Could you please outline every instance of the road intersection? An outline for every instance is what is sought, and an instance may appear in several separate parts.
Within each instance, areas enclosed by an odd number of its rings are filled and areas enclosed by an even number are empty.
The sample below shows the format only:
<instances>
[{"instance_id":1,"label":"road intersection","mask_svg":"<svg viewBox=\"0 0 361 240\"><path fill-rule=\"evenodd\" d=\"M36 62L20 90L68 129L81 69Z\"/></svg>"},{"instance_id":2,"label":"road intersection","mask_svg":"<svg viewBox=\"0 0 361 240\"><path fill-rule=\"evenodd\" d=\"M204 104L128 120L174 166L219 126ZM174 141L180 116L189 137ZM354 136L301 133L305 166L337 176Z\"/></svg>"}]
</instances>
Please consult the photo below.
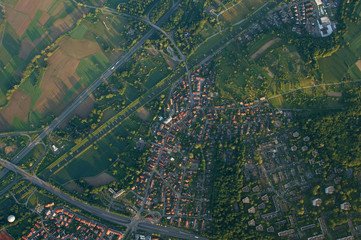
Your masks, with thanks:
<instances>
[{"instance_id":1,"label":"road intersection","mask_svg":"<svg viewBox=\"0 0 361 240\"><path fill-rule=\"evenodd\" d=\"M9 170L17 173L23 176L27 180L53 194L63 200L95 216L116 224L127 226L132 222L130 218L113 213L109 212L104 209L98 207L92 206L87 203L81 201L63 192L46 182L34 175L29 174L29 173L12 163L0 158L0 165L1 165ZM200 237L175 228L159 226L151 223L143 222L139 224L137 228L148 232L162 234L178 238L185 239L200 239L204 240L207 238Z\"/></svg>"},{"instance_id":2,"label":"road intersection","mask_svg":"<svg viewBox=\"0 0 361 240\"><path fill-rule=\"evenodd\" d=\"M22 175L25 179L57 196L65 201L98 217L111 222L122 225L127 226L131 225L132 219L127 217L112 213L100 208L89 205L68 195L34 175L30 174L15 165L23 158L50 133L55 129L97 88L109 77L113 74L113 72L131 57L145 42L157 29L154 27L144 35L129 51L106 70L98 79L76 98L74 102L63 112L31 142L21 151L15 157L11 163L0 158L0 164L6 168L0 172L0 180L10 170ZM239 34L239 30L229 34L229 37L220 42L206 53L202 59L197 59L192 63L186 66L187 69L183 68L174 76L157 88L146 98L141 99L137 104L123 114L103 131L94 136L79 149L74 154L80 153L81 151L89 146L100 137L105 134L133 113L140 107L155 97L165 89L184 76L185 73L189 73L188 69L192 69L209 61L231 42ZM136 223L138 229L154 233L157 233L184 239L207 239L179 230L180 229L159 226L151 223L142 221ZM158 22L155 26L160 26L177 8L182 0L178 0L171 8ZM252 24L248 22L241 26L244 28ZM65 161L72 159L73 155L69 155L69 159ZM240 32L243 29L239 28Z\"/></svg>"}]
</instances>

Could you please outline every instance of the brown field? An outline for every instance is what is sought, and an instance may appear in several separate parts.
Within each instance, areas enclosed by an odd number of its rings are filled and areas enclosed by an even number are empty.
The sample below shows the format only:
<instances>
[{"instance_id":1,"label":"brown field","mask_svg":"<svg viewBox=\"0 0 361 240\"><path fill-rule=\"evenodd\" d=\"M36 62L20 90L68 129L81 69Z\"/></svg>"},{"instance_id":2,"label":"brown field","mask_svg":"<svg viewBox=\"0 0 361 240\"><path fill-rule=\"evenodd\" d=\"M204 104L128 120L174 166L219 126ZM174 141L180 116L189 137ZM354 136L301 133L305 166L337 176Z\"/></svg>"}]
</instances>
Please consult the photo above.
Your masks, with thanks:
<instances>
[{"instance_id":1,"label":"brown field","mask_svg":"<svg viewBox=\"0 0 361 240\"><path fill-rule=\"evenodd\" d=\"M58 109L54 112L59 113L63 107L67 106L67 102L62 102L68 90L78 83L79 78L75 73L81 58L94 54L101 51L97 43L80 40L74 40L69 38L65 38L58 44L60 46L48 60L49 65L44 74L40 86L43 92L39 99L35 105L33 110L38 110L43 114L51 110ZM0 110L0 131L8 130L15 116L26 122L28 119L28 113L30 112L31 96L20 90L16 90L6 107ZM88 109L92 107L92 102L87 103L86 111L80 111L85 114Z\"/></svg>"},{"instance_id":2,"label":"brown field","mask_svg":"<svg viewBox=\"0 0 361 240\"><path fill-rule=\"evenodd\" d=\"M333 97L341 97L342 95L342 93L340 92L327 92L327 95Z\"/></svg>"},{"instance_id":3,"label":"brown field","mask_svg":"<svg viewBox=\"0 0 361 240\"><path fill-rule=\"evenodd\" d=\"M24 121L27 121L28 114L30 110L31 98L31 96L19 89L14 92L14 93L11 99L6 107L0 110L0 130L5 130L9 128L15 116L19 118Z\"/></svg>"},{"instance_id":4,"label":"brown field","mask_svg":"<svg viewBox=\"0 0 361 240\"><path fill-rule=\"evenodd\" d=\"M71 89L74 85L78 83L79 79L75 72L78 66L80 59L101 51L97 43L80 40L75 40L68 38L64 38L59 45L60 45L59 49L48 59L49 66L44 74L40 87L43 91L43 93L36 104L34 109L44 113L50 109L61 104L64 97L68 89Z\"/></svg>"},{"instance_id":5,"label":"brown field","mask_svg":"<svg viewBox=\"0 0 361 240\"><path fill-rule=\"evenodd\" d=\"M49 7L47 6L53 2L53 1L31 0L32 1L24 0L19 0L14 8L11 7L7 8L7 16L9 23L15 30L18 36L21 37L24 33L29 25L31 21L40 7ZM46 4L40 4L43 2L49 2ZM48 8L44 9L45 10Z\"/></svg>"},{"instance_id":6,"label":"brown field","mask_svg":"<svg viewBox=\"0 0 361 240\"><path fill-rule=\"evenodd\" d=\"M72 180L70 181L64 185L64 188L68 190L69 191L75 191L81 193L84 191L83 188Z\"/></svg>"},{"instance_id":7,"label":"brown field","mask_svg":"<svg viewBox=\"0 0 361 240\"><path fill-rule=\"evenodd\" d=\"M91 112L93 108L95 101L95 99L93 95L92 95L89 97L81 103L74 113L79 116L83 118L86 118Z\"/></svg>"},{"instance_id":8,"label":"brown field","mask_svg":"<svg viewBox=\"0 0 361 240\"><path fill-rule=\"evenodd\" d=\"M356 65L359 69L361 72L361 60L358 60L356 63Z\"/></svg>"},{"instance_id":9,"label":"brown field","mask_svg":"<svg viewBox=\"0 0 361 240\"><path fill-rule=\"evenodd\" d=\"M60 126L60 128L65 128L68 123L73 117L75 115L77 115L81 117L81 118L85 118L90 114L92 110L94 105L95 99L93 95L91 95L79 105L73 114L72 114L66 119L63 122Z\"/></svg>"},{"instance_id":10,"label":"brown field","mask_svg":"<svg viewBox=\"0 0 361 240\"><path fill-rule=\"evenodd\" d=\"M280 41L282 39L277 38L272 40L271 40L265 44L254 53L251 57L251 59L255 59L256 58L261 54L275 43Z\"/></svg>"},{"instance_id":11,"label":"brown field","mask_svg":"<svg viewBox=\"0 0 361 240\"><path fill-rule=\"evenodd\" d=\"M31 20L28 16L22 13L20 13L13 9L9 8L7 10L7 19L12 28L15 30L19 38L23 35L29 25L31 21Z\"/></svg>"},{"instance_id":12,"label":"brown field","mask_svg":"<svg viewBox=\"0 0 361 240\"><path fill-rule=\"evenodd\" d=\"M33 43L28 39L26 38L22 40L20 49L19 56L20 58L26 60L29 55L31 51L34 47Z\"/></svg>"},{"instance_id":13,"label":"brown field","mask_svg":"<svg viewBox=\"0 0 361 240\"><path fill-rule=\"evenodd\" d=\"M31 18L33 18L34 17L36 13L39 8L41 1L42 0L34 0L30 1L26 0L19 0L15 7L15 10L19 12L21 12L25 14Z\"/></svg>"},{"instance_id":14,"label":"brown field","mask_svg":"<svg viewBox=\"0 0 361 240\"><path fill-rule=\"evenodd\" d=\"M56 15L61 12L61 11L65 6L65 4L64 3L60 3L57 7L53 12L53 13L51 14Z\"/></svg>"},{"instance_id":15,"label":"brown field","mask_svg":"<svg viewBox=\"0 0 361 240\"><path fill-rule=\"evenodd\" d=\"M10 236L4 231L3 230L0 234L0 239L3 240L12 240L14 239Z\"/></svg>"},{"instance_id":16,"label":"brown field","mask_svg":"<svg viewBox=\"0 0 361 240\"><path fill-rule=\"evenodd\" d=\"M72 14L63 19L58 19L50 28L50 36L54 39L58 38L62 33L69 31L76 21L82 16L82 12L75 10Z\"/></svg>"},{"instance_id":17,"label":"brown field","mask_svg":"<svg viewBox=\"0 0 361 240\"><path fill-rule=\"evenodd\" d=\"M110 175L106 173L102 173L98 175L97 176L84 178L84 180L90 184L91 185L95 187L96 187L108 184L116 180L115 178Z\"/></svg>"},{"instance_id":18,"label":"brown field","mask_svg":"<svg viewBox=\"0 0 361 240\"><path fill-rule=\"evenodd\" d=\"M50 17L50 15L48 13L44 12L43 11L41 18L40 16L39 23L42 25L44 25Z\"/></svg>"},{"instance_id":19,"label":"brown field","mask_svg":"<svg viewBox=\"0 0 361 240\"><path fill-rule=\"evenodd\" d=\"M36 39L32 42L27 38L24 38L21 43L21 49L20 47L19 57L25 60L29 55L34 48L34 47L38 45L45 36L48 35L48 31L46 31L42 36Z\"/></svg>"},{"instance_id":20,"label":"brown field","mask_svg":"<svg viewBox=\"0 0 361 240\"><path fill-rule=\"evenodd\" d=\"M8 154L16 151L17 149L18 148L14 145L10 146L5 147L5 154L8 155Z\"/></svg>"},{"instance_id":21,"label":"brown field","mask_svg":"<svg viewBox=\"0 0 361 240\"><path fill-rule=\"evenodd\" d=\"M141 108L137 110L137 115L143 120L147 120L149 116L149 114L150 114L148 110L143 107L141 107Z\"/></svg>"}]
</instances>

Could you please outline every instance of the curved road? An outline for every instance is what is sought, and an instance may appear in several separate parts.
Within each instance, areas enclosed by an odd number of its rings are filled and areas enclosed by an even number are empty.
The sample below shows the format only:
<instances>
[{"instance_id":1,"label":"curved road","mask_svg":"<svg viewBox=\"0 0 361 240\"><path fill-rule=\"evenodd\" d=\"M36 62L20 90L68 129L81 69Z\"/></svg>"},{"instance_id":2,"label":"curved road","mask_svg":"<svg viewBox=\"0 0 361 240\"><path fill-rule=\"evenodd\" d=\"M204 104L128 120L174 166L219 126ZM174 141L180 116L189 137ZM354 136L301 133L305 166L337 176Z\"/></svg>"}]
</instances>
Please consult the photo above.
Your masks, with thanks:
<instances>
[{"instance_id":1,"label":"curved road","mask_svg":"<svg viewBox=\"0 0 361 240\"><path fill-rule=\"evenodd\" d=\"M27 154L50 133L61 124L61 122L65 120L84 100L109 77L115 72L118 67L119 67L131 57L148 39L156 30L153 28L145 34L126 54L119 59L112 65L96 80L83 92L78 96L70 106L66 109L47 127L44 130L38 137L25 148L17 154L17 156L11 161L16 164ZM167 13L162 16L156 24L156 25L161 26L178 7L182 0L178 0L170 9ZM5 169L0 172L0 180L9 171Z\"/></svg>"}]
</instances>

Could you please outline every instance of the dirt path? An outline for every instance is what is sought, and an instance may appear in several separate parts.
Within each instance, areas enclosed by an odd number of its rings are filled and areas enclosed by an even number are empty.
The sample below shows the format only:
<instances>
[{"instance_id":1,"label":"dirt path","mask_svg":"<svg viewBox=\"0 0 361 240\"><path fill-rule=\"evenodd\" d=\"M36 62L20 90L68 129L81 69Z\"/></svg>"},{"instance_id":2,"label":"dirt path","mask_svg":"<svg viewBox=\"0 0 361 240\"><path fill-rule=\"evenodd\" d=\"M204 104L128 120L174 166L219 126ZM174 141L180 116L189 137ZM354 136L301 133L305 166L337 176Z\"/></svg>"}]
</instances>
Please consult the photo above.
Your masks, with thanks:
<instances>
[{"instance_id":1,"label":"dirt path","mask_svg":"<svg viewBox=\"0 0 361 240\"><path fill-rule=\"evenodd\" d=\"M267 49L275 43L280 41L281 40L280 38L276 38L276 39L271 40L265 44L254 53L251 57L251 59L255 59L256 58L261 54Z\"/></svg>"},{"instance_id":2,"label":"dirt path","mask_svg":"<svg viewBox=\"0 0 361 240\"><path fill-rule=\"evenodd\" d=\"M357 82L361 82L361 79L356 79L358 80L346 81L341 82L329 83L321 84L308 86L302 87L286 92L273 96L269 97L267 100L267 101L272 99L277 98L290 93L298 91L303 89L307 89L317 87L329 86L338 85L344 84Z\"/></svg>"}]
</instances>

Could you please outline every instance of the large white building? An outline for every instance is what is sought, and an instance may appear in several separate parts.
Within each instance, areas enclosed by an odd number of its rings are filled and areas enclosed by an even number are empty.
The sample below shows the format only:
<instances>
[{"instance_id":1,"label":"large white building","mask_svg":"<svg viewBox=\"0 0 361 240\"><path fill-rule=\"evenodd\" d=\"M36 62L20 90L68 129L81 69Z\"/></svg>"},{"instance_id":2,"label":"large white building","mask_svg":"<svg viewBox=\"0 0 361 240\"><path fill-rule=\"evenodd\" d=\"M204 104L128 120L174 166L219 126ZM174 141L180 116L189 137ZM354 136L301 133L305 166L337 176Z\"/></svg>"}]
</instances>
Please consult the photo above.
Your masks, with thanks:
<instances>
[{"instance_id":1,"label":"large white building","mask_svg":"<svg viewBox=\"0 0 361 240\"><path fill-rule=\"evenodd\" d=\"M317 6L319 6L323 4L322 0L315 0Z\"/></svg>"},{"instance_id":2,"label":"large white building","mask_svg":"<svg viewBox=\"0 0 361 240\"><path fill-rule=\"evenodd\" d=\"M326 16L324 16L317 20L320 33L322 37L326 37L332 34L333 30L330 19Z\"/></svg>"}]
</instances>

